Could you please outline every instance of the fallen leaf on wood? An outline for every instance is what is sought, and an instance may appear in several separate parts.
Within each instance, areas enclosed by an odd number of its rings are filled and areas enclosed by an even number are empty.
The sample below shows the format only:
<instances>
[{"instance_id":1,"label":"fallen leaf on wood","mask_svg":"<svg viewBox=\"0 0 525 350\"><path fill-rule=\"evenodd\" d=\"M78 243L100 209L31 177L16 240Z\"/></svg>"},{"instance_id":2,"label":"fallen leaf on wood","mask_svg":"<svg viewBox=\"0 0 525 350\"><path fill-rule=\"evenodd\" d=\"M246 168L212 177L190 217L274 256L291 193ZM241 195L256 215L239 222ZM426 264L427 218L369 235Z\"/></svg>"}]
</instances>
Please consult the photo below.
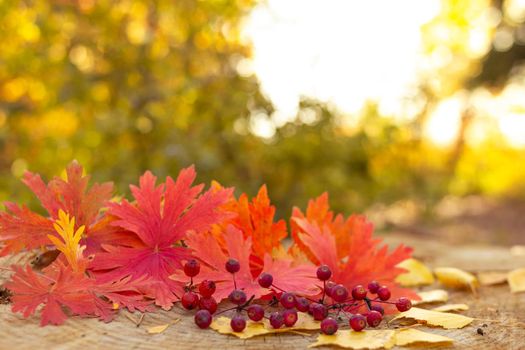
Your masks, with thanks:
<instances>
[{"instance_id":1,"label":"fallen leaf on wood","mask_svg":"<svg viewBox=\"0 0 525 350\"><path fill-rule=\"evenodd\" d=\"M480 284L488 286L489 285L493 285L502 284L507 282L507 278L508 272L494 271L492 272L481 272L477 274L478 279Z\"/></svg>"},{"instance_id":2,"label":"fallen leaf on wood","mask_svg":"<svg viewBox=\"0 0 525 350\"><path fill-rule=\"evenodd\" d=\"M422 292L417 293L420 298L420 300L412 300L412 305L415 305L427 303L448 302L448 292L444 290L438 289L439 290L434 290Z\"/></svg>"},{"instance_id":3,"label":"fallen leaf on wood","mask_svg":"<svg viewBox=\"0 0 525 350\"><path fill-rule=\"evenodd\" d=\"M467 288L475 293L479 283L476 277L470 273L460 269L451 267L443 267L434 269L434 272L437 278L442 285L453 288Z\"/></svg>"},{"instance_id":4,"label":"fallen leaf on wood","mask_svg":"<svg viewBox=\"0 0 525 350\"><path fill-rule=\"evenodd\" d=\"M510 248L510 251L511 255L516 256L525 256L525 245L515 245Z\"/></svg>"},{"instance_id":5,"label":"fallen leaf on wood","mask_svg":"<svg viewBox=\"0 0 525 350\"><path fill-rule=\"evenodd\" d=\"M388 349L392 348L395 344L396 338L395 339L396 332L392 330L369 330L358 332L350 330L339 330L336 334L330 335L320 334L318 337L316 342L309 345L309 348L328 345L336 345L344 348L353 349L379 349L383 348Z\"/></svg>"},{"instance_id":6,"label":"fallen leaf on wood","mask_svg":"<svg viewBox=\"0 0 525 350\"><path fill-rule=\"evenodd\" d=\"M232 330L230 325L231 319L227 317L221 316L220 318L214 319L210 326L210 328L222 334L230 334L235 336L241 339L246 339L254 337L260 335L264 335L270 333L265 327L263 323L259 322L253 322L248 320L246 324L246 328L241 332L235 332Z\"/></svg>"},{"instance_id":7,"label":"fallen leaf on wood","mask_svg":"<svg viewBox=\"0 0 525 350\"><path fill-rule=\"evenodd\" d=\"M395 320L406 318L415 320L419 323L422 323L434 326L438 326L442 327L446 329L451 329L462 328L469 324L473 321L473 318L461 315L451 313L428 310L413 307L409 310L401 313L389 322L389 323Z\"/></svg>"},{"instance_id":8,"label":"fallen leaf on wood","mask_svg":"<svg viewBox=\"0 0 525 350\"><path fill-rule=\"evenodd\" d=\"M429 285L434 283L434 277L431 270L425 265L420 261L416 259L411 258L403 261L396 266L407 270L408 271L397 276L396 282L405 287L411 287L423 285Z\"/></svg>"},{"instance_id":9,"label":"fallen leaf on wood","mask_svg":"<svg viewBox=\"0 0 525 350\"><path fill-rule=\"evenodd\" d=\"M507 279L512 293L525 292L525 268L521 268L512 271L508 273Z\"/></svg>"},{"instance_id":10,"label":"fallen leaf on wood","mask_svg":"<svg viewBox=\"0 0 525 350\"><path fill-rule=\"evenodd\" d=\"M168 323L166 324L160 325L147 328L147 333L152 334L158 334L163 332L171 325Z\"/></svg>"},{"instance_id":11,"label":"fallen leaf on wood","mask_svg":"<svg viewBox=\"0 0 525 350\"><path fill-rule=\"evenodd\" d=\"M465 311L469 309L469 306L465 304L446 304L448 305L444 305L431 309L434 311L444 312L457 311Z\"/></svg>"},{"instance_id":12,"label":"fallen leaf on wood","mask_svg":"<svg viewBox=\"0 0 525 350\"><path fill-rule=\"evenodd\" d=\"M171 325L178 323L181 320L177 318L178 319L175 319L170 323L150 327L146 329L148 334L158 334L163 332ZM137 324L136 323L137 327L138 327L143 318L144 314L142 314L142 315Z\"/></svg>"},{"instance_id":13,"label":"fallen leaf on wood","mask_svg":"<svg viewBox=\"0 0 525 350\"><path fill-rule=\"evenodd\" d=\"M452 343L453 339L443 336L436 334L425 332L412 328L406 328L397 330L395 336L395 345L400 346L410 345L416 343Z\"/></svg>"},{"instance_id":14,"label":"fallen leaf on wood","mask_svg":"<svg viewBox=\"0 0 525 350\"><path fill-rule=\"evenodd\" d=\"M230 325L231 319L223 316L214 320L210 326L214 330L222 334L230 334L242 339L246 339L261 335L276 333L280 333L291 332L295 333L299 330L320 330L320 323L307 314L299 313L297 323L292 327L287 327L276 329L271 326L267 320L260 322L247 321L245 329L241 332L235 332L232 330Z\"/></svg>"},{"instance_id":15,"label":"fallen leaf on wood","mask_svg":"<svg viewBox=\"0 0 525 350\"><path fill-rule=\"evenodd\" d=\"M382 348L389 349L395 346L403 346L418 343L452 343L453 339L439 335L418 330L411 328L404 328L393 331L391 330L369 330L358 332L350 330L340 330L334 335L329 335L319 334L317 341L308 347L314 347L328 345L336 345L344 348L353 349L378 349Z\"/></svg>"}]
</instances>

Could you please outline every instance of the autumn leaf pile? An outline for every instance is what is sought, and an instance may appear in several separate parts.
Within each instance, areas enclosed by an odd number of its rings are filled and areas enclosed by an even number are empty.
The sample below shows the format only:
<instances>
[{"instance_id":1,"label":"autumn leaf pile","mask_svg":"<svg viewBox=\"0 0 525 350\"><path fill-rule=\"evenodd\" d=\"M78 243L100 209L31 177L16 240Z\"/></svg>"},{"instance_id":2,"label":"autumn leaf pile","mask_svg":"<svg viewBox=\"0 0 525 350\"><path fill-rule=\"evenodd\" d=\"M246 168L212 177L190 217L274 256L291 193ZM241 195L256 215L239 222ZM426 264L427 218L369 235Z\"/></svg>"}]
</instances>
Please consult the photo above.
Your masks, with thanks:
<instances>
[{"instance_id":1,"label":"autumn leaf pile","mask_svg":"<svg viewBox=\"0 0 525 350\"><path fill-rule=\"evenodd\" d=\"M194 185L196 174L193 167L183 169L175 179L167 177L162 183L149 171L140 177L138 186L130 185L132 200L115 196L113 185L109 183L91 185L81 166L74 161L67 167L65 179L55 177L46 184L39 175L27 172L22 181L33 191L47 214L42 216L23 205L9 202L5 204L6 211L0 212L0 256L26 251L36 255L43 260L46 254L54 256L46 263L35 259L33 265L11 267L12 276L4 285L12 294L12 310L28 317L39 312L42 325L63 323L68 316L96 317L109 322L120 309L153 313L157 306L167 310L179 301L188 280L181 269L188 259L198 259L202 270L193 282L198 283L204 279L215 281L217 290L214 296L220 301L227 298L234 286L231 276L223 267L230 257L238 260L241 267L235 278L236 287L255 299L272 297L272 291L260 287L256 279L264 271L273 275L275 286L304 295L314 296L320 293L322 287L314 275L319 264L327 264L333 272L332 280L350 289L373 279L388 287L394 296L417 297L413 291L401 288L394 280L404 270L397 265L411 256L411 249L402 245L391 251L377 238L373 237L373 225L362 216L354 215L346 218L331 211L326 193L310 201L305 211L295 208L288 224L283 220L275 221L275 209L270 203L266 187L262 186L256 197L250 200L245 193L236 198L233 188L224 188L215 182L206 190L204 185Z\"/></svg>"}]
</instances>

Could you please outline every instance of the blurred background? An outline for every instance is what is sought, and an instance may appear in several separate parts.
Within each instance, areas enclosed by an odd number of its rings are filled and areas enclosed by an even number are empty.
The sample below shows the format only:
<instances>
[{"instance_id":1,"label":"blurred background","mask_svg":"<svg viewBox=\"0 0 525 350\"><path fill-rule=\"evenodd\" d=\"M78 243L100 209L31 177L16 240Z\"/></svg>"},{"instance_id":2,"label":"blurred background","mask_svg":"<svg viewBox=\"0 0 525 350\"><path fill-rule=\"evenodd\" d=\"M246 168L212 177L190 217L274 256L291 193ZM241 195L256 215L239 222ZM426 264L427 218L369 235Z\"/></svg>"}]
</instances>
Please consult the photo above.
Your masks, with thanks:
<instances>
[{"instance_id":1,"label":"blurred background","mask_svg":"<svg viewBox=\"0 0 525 350\"><path fill-rule=\"evenodd\" d=\"M289 215L294 204L304 208L308 199L328 190L335 211L368 213L380 229L398 228L418 234L438 234L451 240L473 240L503 243L525 242L525 17L525 0L378 0L358 1L336 0L154 0L70 0L38 1L0 0L0 200L19 200L37 207L34 198L19 180L26 169L51 177L60 173L72 159L78 159L97 181L113 180L122 192L148 168L160 176L176 175L180 168L195 163L200 181L215 180L253 195L264 182L281 218Z\"/></svg>"}]
</instances>

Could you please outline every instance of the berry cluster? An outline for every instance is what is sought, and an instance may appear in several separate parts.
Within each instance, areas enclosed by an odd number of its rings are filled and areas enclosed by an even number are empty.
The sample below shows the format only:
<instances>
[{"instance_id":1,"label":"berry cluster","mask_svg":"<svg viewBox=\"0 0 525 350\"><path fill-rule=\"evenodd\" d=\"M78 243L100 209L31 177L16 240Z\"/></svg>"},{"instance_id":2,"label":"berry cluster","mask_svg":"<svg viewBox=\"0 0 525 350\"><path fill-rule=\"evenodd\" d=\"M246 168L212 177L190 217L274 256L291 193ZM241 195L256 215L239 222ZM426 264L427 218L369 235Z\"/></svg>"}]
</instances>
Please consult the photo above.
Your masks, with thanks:
<instances>
[{"instance_id":1,"label":"berry cluster","mask_svg":"<svg viewBox=\"0 0 525 350\"><path fill-rule=\"evenodd\" d=\"M322 265L317 270L317 278L323 282L323 290L321 299L317 302L310 305L310 312L315 319L321 321L321 331L325 334L332 335L339 329L339 321L345 316L348 320L349 326L355 331L361 331L368 326L373 327L378 327L383 318L384 312L384 308L380 305L381 303L394 304L398 310L402 312L410 309L412 305L408 298L402 297L394 302L388 301L391 297L391 293L387 286L382 286L376 281L371 281L366 288L361 285L354 286L350 292L345 286L330 281L332 273L328 266ZM364 313L357 312L365 307L367 311Z\"/></svg>"},{"instance_id":2,"label":"berry cluster","mask_svg":"<svg viewBox=\"0 0 525 350\"><path fill-rule=\"evenodd\" d=\"M181 303L184 308L188 310L199 309L195 315L195 323L201 328L208 328L212 321L212 315L216 312L218 304L213 295L216 289L215 281L204 280L197 287L193 283L193 278L199 274L200 270L200 263L196 260L193 259L186 262L184 266L184 272L190 279L189 284L185 287L185 291L181 299Z\"/></svg>"},{"instance_id":3,"label":"berry cluster","mask_svg":"<svg viewBox=\"0 0 525 350\"><path fill-rule=\"evenodd\" d=\"M370 282L366 288L361 285L354 286L350 292L345 286L330 281L332 273L328 266L322 264L317 270L317 278L323 282L322 294L319 300L315 300L286 291L273 284L273 276L268 273L262 273L258 278L258 282L261 287L271 289L274 295L266 307L253 303L253 296L248 299L246 293L242 290L237 288L235 281L235 273L240 270L239 261L230 258L225 265L226 270L232 274L235 289L230 293L228 298L235 306L220 312L235 311L230 324L233 331L240 332L246 328L247 320L244 314L251 320L258 322L264 318L268 319L273 328L292 327L298 321L298 312L309 313L316 320L321 322L320 327L322 333L330 335L336 333L345 316L350 327L355 331L360 331L368 327L377 327L383 321L384 309L380 304L394 304L398 310L402 312L410 309L412 305L408 298L401 297L396 302L390 301L391 293L387 286L382 286L376 281ZM215 290L215 283L211 281L204 281L199 284L197 293L193 284L193 278L199 273L200 265L196 260L189 260L184 267L184 271L191 279L182 298L182 305L189 310L199 307L199 311L195 315L195 323L201 328L208 328L212 321L212 315L217 309L217 302L212 296ZM266 313L267 308L280 305L283 309ZM357 312L366 307L367 312L363 313Z\"/></svg>"}]
</instances>

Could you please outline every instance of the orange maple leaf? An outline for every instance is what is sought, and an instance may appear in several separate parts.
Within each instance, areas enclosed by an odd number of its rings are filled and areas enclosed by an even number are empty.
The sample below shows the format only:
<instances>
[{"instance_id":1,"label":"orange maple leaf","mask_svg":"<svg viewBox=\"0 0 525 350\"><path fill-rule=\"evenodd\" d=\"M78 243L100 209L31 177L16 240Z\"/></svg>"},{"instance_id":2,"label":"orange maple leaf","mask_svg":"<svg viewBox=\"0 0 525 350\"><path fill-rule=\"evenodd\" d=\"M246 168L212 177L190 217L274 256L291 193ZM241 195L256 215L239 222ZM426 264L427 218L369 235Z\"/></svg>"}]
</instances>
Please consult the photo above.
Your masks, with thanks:
<instances>
[{"instance_id":1,"label":"orange maple leaf","mask_svg":"<svg viewBox=\"0 0 525 350\"><path fill-rule=\"evenodd\" d=\"M341 283L350 289L359 284L366 286L371 280L375 280L390 288L393 298L404 296L413 299L418 299L416 293L409 289L402 288L395 282L395 278L406 270L396 267L400 262L410 257L412 249L403 245L398 246L395 250L389 253L387 245L381 244L382 240L373 236L373 224L366 220L364 216L352 215L345 219L341 214L335 216L329 208L327 193L309 202L305 215L298 208L294 208L291 222L292 228L292 237L299 248L316 265L325 264L329 266L332 271L332 280L337 283Z\"/></svg>"},{"instance_id":2,"label":"orange maple leaf","mask_svg":"<svg viewBox=\"0 0 525 350\"><path fill-rule=\"evenodd\" d=\"M287 235L286 221L282 220L274 222L275 212L275 206L271 205L266 186L264 184L259 190L257 196L250 201L248 195L242 193L237 201L232 195L228 203L224 205L223 210L234 214L233 216L219 224L214 226L211 231L213 236L217 239L221 246L225 249L224 234L230 224L242 232L244 239L250 239L252 243L252 248L250 258L250 265L252 272L256 274L260 273L264 265L264 259L265 255L270 254L276 249L281 248L281 242ZM212 187L217 190L222 187L215 182Z\"/></svg>"}]
</instances>

